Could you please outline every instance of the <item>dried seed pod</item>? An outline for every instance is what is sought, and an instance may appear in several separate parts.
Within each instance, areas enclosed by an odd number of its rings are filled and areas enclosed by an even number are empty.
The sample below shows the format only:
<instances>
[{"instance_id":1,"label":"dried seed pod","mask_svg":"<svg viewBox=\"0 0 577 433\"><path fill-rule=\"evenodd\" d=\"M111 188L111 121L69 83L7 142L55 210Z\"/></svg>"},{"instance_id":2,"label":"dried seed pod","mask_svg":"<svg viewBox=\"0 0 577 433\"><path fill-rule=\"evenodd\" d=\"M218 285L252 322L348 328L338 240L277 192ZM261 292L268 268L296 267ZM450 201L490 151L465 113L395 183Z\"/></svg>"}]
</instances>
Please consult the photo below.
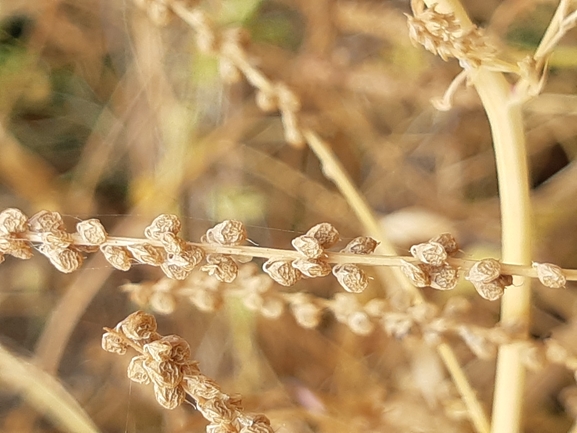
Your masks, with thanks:
<instances>
[{"instance_id":1,"label":"dried seed pod","mask_svg":"<svg viewBox=\"0 0 577 433\"><path fill-rule=\"evenodd\" d=\"M101 245L100 249L107 261L115 268L120 270L125 271L129 270L131 266L131 259L132 257L127 249L124 247L109 245Z\"/></svg>"},{"instance_id":2,"label":"dried seed pod","mask_svg":"<svg viewBox=\"0 0 577 433\"><path fill-rule=\"evenodd\" d=\"M204 251L200 248L193 245L189 245L187 244L181 252L177 254L168 253L166 256L166 262L190 269L191 270L196 266L201 263L204 258Z\"/></svg>"},{"instance_id":3,"label":"dried seed pod","mask_svg":"<svg viewBox=\"0 0 577 433\"><path fill-rule=\"evenodd\" d=\"M155 397L158 403L163 407L170 410L174 409L180 405L185 399L186 395L182 387L178 386L174 388L165 387L161 387L154 383L154 391Z\"/></svg>"},{"instance_id":4,"label":"dried seed pod","mask_svg":"<svg viewBox=\"0 0 577 433\"><path fill-rule=\"evenodd\" d=\"M160 248L150 244L144 243L139 244L127 245L127 248L130 252L136 261L140 263L155 266L160 266L164 261L164 251Z\"/></svg>"},{"instance_id":5,"label":"dried seed pod","mask_svg":"<svg viewBox=\"0 0 577 433\"><path fill-rule=\"evenodd\" d=\"M322 256L324 252L324 250L318 240L311 236L303 235L293 239L291 243L295 249L306 257L312 259L316 259Z\"/></svg>"},{"instance_id":6,"label":"dried seed pod","mask_svg":"<svg viewBox=\"0 0 577 433\"><path fill-rule=\"evenodd\" d=\"M411 331L414 323L412 319L408 314L399 312L388 312L383 315L381 320L381 324L386 333L395 337L396 338L401 339L408 335Z\"/></svg>"},{"instance_id":7,"label":"dried seed pod","mask_svg":"<svg viewBox=\"0 0 577 433\"><path fill-rule=\"evenodd\" d=\"M566 279L561 268L553 264L545 263L538 263L534 262L532 265L533 268L537 270L538 277L541 283L545 286L551 288L564 288L566 284Z\"/></svg>"},{"instance_id":8,"label":"dried seed pod","mask_svg":"<svg viewBox=\"0 0 577 433\"><path fill-rule=\"evenodd\" d=\"M175 311L177 303L175 297L170 293L162 291L156 291L151 294L149 301L149 305L154 311L164 315L173 313Z\"/></svg>"},{"instance_id":9,"label":"dried seed pod","mask_svg":"<svg viewBox=\"0 0 577 433\"><path fill-rule=\"evenodd\" d=\"M197 308L201 311L206 312L214 312L218 310L223 304L223 300L221 294L217 292L210 290L202 289L198 289L193 292L189 297L190 302Z\"/></svg>"},{"instance_id":10,"label":"dried seed pod","mask_svg":"<svg viewBox=\"0 0 577 433\"><path fill-rule=\"evenodd\" d=\"M155 317L142 311L137 311L127 316L123 321L119 323L119 327L123 334L127 336L130 339L136 341L147 340L154 336L157 329L157 323Z\"/></svg>"},{"instance_id":11,"label":"dried seed pod","mask_svg":"<svg viewBox=\"0 0 577 433\"><path fill-rule=\"evenodd\" d=\"M76 227L79 234L83 241L91 245L100 245L104 243L107 239L108 235L106 231L101 222L97 219L90 219L83 221L79 222Z\"/></svg>"},{"instance_id":12,"label":"dried seed pod","mask_svg":"<svg viewBox=\"0 0 577 433\"><path fill-rule=\"evenodd\" d=\"M413 245L410 249L411 254L416 258L422 262L434 266L440 266L446 261L447 257L447 253L444 248L440 243L436 242L428 241L430 242Z\"/></svg>"},{"instance_id":13,"label":"dried seed pod","mask_svg":"<svg viewBox=\"0 0 577 433\"><path fill-rule=\"evenodd\" d=\"M119 336L114 333L107 332L103 334L101 342L101 346L105 351L122 355L126 353L128 346Z\"/></svg>"},{"instance_id":14,"label":"dried seed pod","mask_svg":"<svg viewBox=\"0 0 577 433\"><path fill-rule=\"evenodd\" d=\"M70 249L65 249L63 250L53 250L49 253L43 252L49 259L52 264L61 272L66 273L70 273L80 268L82 264L83 260L82 256L78 251Z\"/></svg>"},{"instance_id":15,"label":"dried seed pod","mask_svg":"<svg viewBox=\"0 0 577 433\"><path fill-rule=\"evenodd\" d=\"M429 286L431 281L428 272L428 266L421 264L415 264L401 259L401 269L404 275L417 287L425 287Z\"/></svg>"},{"instance_id":16,"label":"dried seed pod","mask_svg":"<svg viewBox=\"0 0 577 433\"><path fill-rule=\"evenodd\" d=\"M17 239L0 238L0 254L8 254L20 259L30 259L33 255L32 250L28 242L24 240Z\"/></svg>"},{"instance_id":17,"label":"dried seed pod","mask_svg":"<svg viewBox=\"0 0 577 433\"><path fill-rule=\"evenodd\" d=\"M317 327L320 322L322 314L322 308L315 304L314 300L309 296L302 293L299 293L292 296L290 300L290 308L298 324L303 327L309 329Z\"/></svg>"},{"instance_id":18,"label":"dried seed pod","mask_svg":"<svg viewBox=\"0 0 577 433\"><path fill-rule=\"evenodd\" d=\"M45 247L48 247L51 251L58 250L63 250L67 248L72 244L73 240L71 234L64 231L58 230L59 231L45 232L40 234L41 241Z\"/></svg>"},{"instance_id":19,"label":"dried seed pod","mask_svg":"<svg viewBox=\"0 0 577 433\"><path fill-rule=\"evenodd\" d=\"M207 265L202 266L201 270L216 278L218 280L222 282L229 283L235 280L238 274L238 266L231 257L221 254L207 254L206 259Z\"/></svg>"},{"instance_id":20,"label":"dried seed pod","mask_svg":"<svg viewBox=\"0 0 577 433\"><path fill-rule=\"evenodd\" d=\"M280 317L284 311L285 306L281 299L277 297L272 296L268 296L263 299L262 305L259 310L261 315L269 319L275 319Z\"/></svg>"},{"instance_id":21,"label":"dried seed pod","mask_svg":"<svg viewBox=\"0 0 577 433\"><path fill-rule=\"evenodd\" d=\"M145 229L144 233L145 237L151 240L156 240L161 241L162 234L167 233L171 233L176 235L180 232L181 228L181 223L179 219L176 215L170 214L161 214L153 220L151 224Z\"/></svg>"},{"instance_id":22,"label":"dried seed pod","mask_svg":"<svg viewBox=\"0 0 577 433\"><path fill-rule=\"evenodd\" d=\"M27 228L27 221L28 219L24 213L18 209L10 208L0 212L0 236L26 232Z\"/></svg>"},{"instance_id":23,"label":"dried seed pod","mask_svg":"<svg viewBox=\"0 0 577 433\"><path fill-rule=\"evenodd\" d=\"M146 356L140 355L132 358L127 369L127 374L130 380L134 381L134 382L146 385L150 383L150 378L144 366L144 361L146 360Z\"/></svg>"},{"instance_id":24,"label":"dried seed pod","mask_svg":"<svg viewBox=\"0 0 577 433\"><path fill-rule=\"evenodd\" d=\"M472 282L488 283L498 278L501 273L501 266L499 261L491 258L487 258L475 263L467 273L465 279Z\"/></svg>"},{"instance_id":25,"label":"dried seed pod","mask_svg":"<svg viewBox=\"0 0 577 433\"><path fill-rule=\"evenodd\" d=\"M167 277L173 279L181 281L186 279L190 274L192 272L192 268L189 266L183 266L169 262L165 262L160 265L161 269Z\"/></svg>"},{"instance_id":26,"label":"dried seed pod","mask_svg":"<svg viewBox=\"0 0 577 433\"><path fill-rule=\"evenodd\" d=\"M263 264L263 271L269 275L276 282L284 286L293 286L302 276L301 272L292 266L291 261L287 260L278 260L270 259Z\"/></svg>"},{"instance_id":27,"label":"dried seed pod","mask_svg":"<svg viewBox=\"0 0 577 433\"><path fill-rule=\"evenodd\" d=\"M218 68L219 74L225 84L233 84L239 82L242 78L242 74L240 70L227 58L221 57L219 60Z\"/></svg>"},{"instance_id":28,"label":"dried seed pod","mask_svg":"<svg viewBox=\"0 0 577 433\"><path fill-rule=\"evenodd\" d=\"M449 233L443 233L429 240L429 242L435 242L441 244L449 256L453 255L459 251L459 246L457 241L453 235Z\"/></svg>"},{"instance_id":29,"label":"dried seed pod","mask_svg":"<svg viewBox=\"0 0 577 433\"><path fill-rule=\"evenodd\" d=\"M456 286L458 282L458 271L447 263L437 267L431 267L429 272L430 282L430 287L440 290L453 290Z\"/></svg>"},{"instance_id":30,"label":"dried seed pod","mask_svg":"<svg viewBox=\"0 0 577 433\"><path fill-rule=\"evenodd\" d=\"M171 232L165 232L167 233L162 233L158 236L161 243L167 253L172 254L179 254L187 247L187 243L182 239L175 234Z\"/></svg>"},{"instance_id":31,"label":"dried seed pod","mask_svg":"<svg viewBox=\"0 0 577 433\"><path fill-rule=\"evenodd\" d=\"M361 254L372 254L375 250L379 243L379 242L370 237L362 236L356 238L349 242L345 248L340 251L344 253Z\"/></svg>"},{"instance_id":32,"label":"dried seed pod","mask_svg":"<svg viewBox=\"0 0 577 433\"><path fill-rule=\"evenodd\" d=\"M324 277L330 274L332 269L330 265L326 262L322 260L306 259L297 259L292 262L292 266L297 269L305 276L311 278Z\"/></svg>"},{"instance_id":33,"label":"dried seed pod","mask_svg":"<svg viewBox=\"0 0 577 433\"><path fill-rule=\"evenodd\" d=\"M368 278L365 272L356 265L352 264L335 265L332 270L333 275L335 276L342 287L349 292L354 293L359 293L365 290L368 285Z\"/></svg>"},{"instance_id":34,"label":"dried seed pod","mask_svg":"<svg viewBox=\"0 0 577 433\"><path fill-rule=\"evenodd\" d=\"M498 279L489 282L471 281L477 291L481 297L490 301L494 301L502 297L504 293L505 285Z\"/></svg>"},{"instance_id":35,"label":"dried seed pod","mask_svg":"<svg viewBox=\"0 0 577 433\"><path fill-rule=\"evenodd\" d=\"M321 223L314 226L307 231L306 235L315 238L323 249L329 248L336 244L340 240L340 236L336 228L332 224L328 223Z\"/></svg>"},{"instance_id":36,"label":"dried seed pod","mask_svg":"<svg viewBox=\"0 0 577 433\"><path fill-rule=\"evenodd\" d=\"M31 217L28 221L28 225L31 231L40 232L47 232L64 231L65 229L64 223L61 216L58 212L51 212L44 210L42 210Z\"/></svg>"},{"instance_id":37,"label":"dried seed pod","mask_svg":"<svg viewBox=\"0 0 577 433\"><path fill-rule=\"evenodd\" d=\"M355 334L364 336L369 334L374 330L374 325L367 314L362 311L357 311L351 314L350 314L347 320L347 325Z\"/></svg>"},{"instance_id":38,"label":"dried seed pod","mask_svg":"<svg viewBox=\"0 0 577 433\"><path fill-rule=\"evenodd\" d=\"M246 230L242 222L234 220L225 220L207 231L201 240L202 242L222 245L231 246L241 245L247 238Z\"/></svg>"}]
</instances>

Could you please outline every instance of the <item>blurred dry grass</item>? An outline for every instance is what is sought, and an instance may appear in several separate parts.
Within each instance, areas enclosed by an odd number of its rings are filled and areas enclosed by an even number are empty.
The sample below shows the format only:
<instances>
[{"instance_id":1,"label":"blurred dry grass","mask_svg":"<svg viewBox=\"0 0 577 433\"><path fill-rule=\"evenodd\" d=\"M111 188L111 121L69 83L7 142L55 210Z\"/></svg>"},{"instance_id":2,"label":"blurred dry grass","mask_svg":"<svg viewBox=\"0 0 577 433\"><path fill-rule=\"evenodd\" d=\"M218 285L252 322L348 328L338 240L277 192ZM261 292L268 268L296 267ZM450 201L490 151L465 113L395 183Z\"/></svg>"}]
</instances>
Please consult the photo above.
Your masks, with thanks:
<instances>
[{"instance_id":1,"label":"blurred dry grass","mask_svg":"<svg viewBox=\"0 0 577 433\"><path fill-rule=\"evenodd\" d=\"M130 3L107 0L11 0L0 4L0 209L17 206L29 214L44 208L63 212L72 224L76 217L99 216L113 234L136 235L159 213L174 212L183 215L188 239L197 239L215 221L233 217L247 223L251 239L262 246L287 246L291 238L321 221L332 222L346 238L359 235L361 228L345 201L324 177L313 153L286 145L278 115L261 113L255 106L253 89L244 83L224 84L214 58L198 53L189 29L177 20L160 29ZM441 231L453 230L467 253L497 255L500 232L496 177L488 121L473 89L460 89L451 112L437 112L428 100L443 93L459 68L410 45L403 13L409 11L407 2L356 0L206 0L202 6L221 25L243 25L253 37L252 53L267 76L287 83L302 97L305 123L326 138L374 209L382 214L400 251ZM401 343L376 330L370 337L357 337L327 316L317 331L300 329L289 315L275 322L256 317L232 302L215 314L199 313L186 304L159 322L165 333L176 332L190 342L205 374L218 379L226 390L243 394L247 409L266 412L280 432L434 431L471 432L454 389L435 354L416 338ZM123 275L95 255L77 275L59 275L42 257L23 262L8 259L0 268L0 342L18 355L35 358L37 365L59 378L97 425L104 432L203 432L204 420L189 407L167 412L156 405L149 389L127 382L124 362L100 350L101 327L113 325L136 308L117 287L128 279L133 282L160 277L154 269L137 268ZM531 164L535 219L534 258L576 269L577 187L574 160L577 149L576 49L574 32L566 36L553 59L545 94L527 104L525 116ZM472 15L513 58L534 49L556 6L552 1L463 2ZM529 376L525 416L527 432L564 432L571 426L576 404L568 404L574 382L568 372L551 367ZM532 335L540 339L555 334L570 344L575 341L576 298L572 289L559 293L535 286ZM13 388L0 388L0 430L8 433L57 431ZM462 343L453 341L457 354L486 408L491 405L494 362L477 360ZM491 326L497 319L498 307L462 290L475 304L473 320ZM333 280L300 282L295 289L327 296L339 290ZM444 294L425 292L429 299L443 304ZM367 297L384 293L375 280Z\"/></svg>"}]
</instances>

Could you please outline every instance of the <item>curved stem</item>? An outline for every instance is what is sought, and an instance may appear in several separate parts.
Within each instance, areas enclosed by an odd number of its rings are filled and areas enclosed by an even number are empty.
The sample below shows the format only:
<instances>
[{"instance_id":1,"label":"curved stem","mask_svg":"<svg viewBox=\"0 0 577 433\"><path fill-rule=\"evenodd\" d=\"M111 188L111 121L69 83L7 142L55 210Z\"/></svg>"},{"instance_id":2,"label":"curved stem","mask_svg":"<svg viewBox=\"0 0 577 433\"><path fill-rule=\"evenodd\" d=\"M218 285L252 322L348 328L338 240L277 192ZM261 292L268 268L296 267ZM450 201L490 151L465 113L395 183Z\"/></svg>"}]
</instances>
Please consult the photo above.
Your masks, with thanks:
<instances>
[{"instance_id":1,"label":"curved stem","mask_svg":"<svg viewBox=\"0 0 577 433\"><path fill-rule=\"evenodd\" d=\"M529 265L531 252L530 243L530 229L531 225L527 161L521 107L511 102L509 85L502 74L481 68L471 71L471 77L481 99L490 122L496 158L501 208L502 230L502 257L504 261L520 265ZM499 351L493 408L492 433L516 433L520 431L525 374L525 370L521 362L519 344L508 344L500 347ZM502 300L501 322L514 322L524 327L526 334L528 326L530 307L530 289L527 279L521 277L512 288L505 293ZM458 0L425 1L430 6L437 2L439 12L453 12L464 29L471 28L472 23Z\"/></svg>"}]
</instances>

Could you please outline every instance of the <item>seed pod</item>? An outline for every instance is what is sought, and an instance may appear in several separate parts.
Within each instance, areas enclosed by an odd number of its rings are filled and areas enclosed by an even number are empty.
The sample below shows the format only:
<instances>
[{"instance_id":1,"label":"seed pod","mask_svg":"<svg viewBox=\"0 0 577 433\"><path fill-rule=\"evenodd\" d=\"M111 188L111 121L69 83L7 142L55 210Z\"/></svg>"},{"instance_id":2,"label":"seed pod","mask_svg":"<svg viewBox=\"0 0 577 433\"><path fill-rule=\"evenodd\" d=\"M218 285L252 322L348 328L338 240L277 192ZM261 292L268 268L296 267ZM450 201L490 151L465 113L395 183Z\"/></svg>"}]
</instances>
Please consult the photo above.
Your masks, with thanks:
<instances>
[{"instance_id":1,"label":"seed pod","mask_svg":"<svg viewBox=\"0 0 577 433\"><path fill-rule=\"evenodd\" d=\"M566 278L563 274L562 269L558 266L552 264L546 263L536 263L534 262L531 266L537 270L538 277L541 283L547 287L554 288L564 288L566 284Z\"/></svg>"},{"instance_id":2,"label":"seed pod","mask_svg":"<svg viewBox=\"0 0 577 433\"><path fill-rule=\"evenodd\" d=\"M330 248L340 240L340 236L337 230L332 224L328 223L321 223L316 225L307 231L306 235L315 238L319 243L323 249Z\"/></svg>"},{"instance_id":3,"label":"seed pod","mask_svg":"<svg viewBox=\"0 0 577 433\"><path fill-rule=\"evenodd\" d=\"M100 249L107 261L114 267L119 270L126 271L130 269L131 265L131 259L132 257L127 249L124 247L109 245L102 245Z\"/></svg>"},{"instance_id":4,"label":"seed pod","mask_svg":"<svg viewBox=\"0 0 577 433\"><path fill-rule=\"evenodd\" d=\"M80 268L82 264L83 260L82 256L78 251L70 249L66 249L62 250L56 250L46 255L49 259L52 264L61 272L66 273L70 273Z\"/></svg>"},{"instance_id":5,"label":"seed pod","mask_svg":"<svg viewBox=\"0 0 577 433\"><path fill-rule=\"evenodd\" d=\"M448 255L451 256L459 251L459 246L456 240L452 234L448 233L444 233L437 236L429 240L429 242L435 242L441 244L445 250Z\"/></svg>"},{"instance_id":6,"label":"seed pod","mask_svg":"<svg viewBox=\"0 0 577 433\"><path fill-rule=\"evenodd\" d=\"M167 277L173 279L181 281L185 280L189 276L192 271L192 267L188 266L182 266L178 264L167 262L165 262L160 265L161 269Z\"/></svg>"},{"instance_id":7,"label":"seed pod","mask_svg":"<svg viewBox=\"0 0 577 433\"><path fill-rule=\"evenodd\" d=\"M18 209L10 208L0 212L0 236L25 232L27 229L27 216Z\"/></svg>"},{"instance_id":8,"label":"seed pod","mask_svg":"<svg viewBox=\"0 0 577 433\"><path fill-rule=\"evenodd\" d=\"M202 242L229 246L234 246L242 244L247 238L246 230L242 222L234 220L225 220L207 231L205 235L201 239Z\"/></svg>"},{"instance_id":9,"label":"seed pod","mask_svg":"<svg viewBox=\"0 0 577 433\"><path fill-rule=\"evenodd\" d=\"M42 210L31 217L28 221L28 225L31 231L39 232L43 232L64 231L65 227L61 215L57 212L51 212L44 210Z\"/></svg>"},{"instance_id":10,"label":"seed pod","mask_svg":"<svg viewBox=\"0 0 577 433\"><path fill-rule=\"evenodd\" d=\"M477 291L481 297L490 301L494 301L498 299L503 296L504 292L505 285L498 279L486 283L479 281L471 281Z\"/></svg>"},{"instance_id":11,"label":"seed pod","mask_svg":"<svg viewBox=\"0 0 577 433\"><path fill-rule=\"evenodd\" d=\"M431 281L428 272L428 266L421 264L415 264L401 259L401 269L405 276L417 287L425 287L429 286Z\"/></svg>"},{"instance_id":12,"label":"seed pod","mask_svg":"<svg viewBox=\"0 0 577 433\"><path fill-rule=\"evenodd\" d=\"M97 219L91 219L79 222L76 227L79 234L83 241L91 245L100 245L105 242L108 236L106 231L101 222Z\"/></svg>"},{"instance_id":13,"label":"seed pod","mask_svg":"<svg viewBox=\"0 0 577 433\"><path fill-rule=\"evenodd\" d=\"M360 293L364 291L368 285L368 278L365 272L356 265L352 264L335 265L332 270L333 275L336 277L340 285L346 290L352 293Z\"/></svg>"},{"instance_id":14,"label":"seed pod","mask_svg":"<svg viewBox=\"0 0 577 433\"><path fill-rule=\"evenodd\" d=\"M487 258L475 263L467 273L465 279L473 283L477 282L484 283L488 283L498 278L501 272L501 266L499 261L491 258Z\"/></svg>"},{"instance_id":15,"label":"seed pod","mask_svg":"<svg viewBox=\"0 0 577 433\"><path fill-rule=\"evenodd\" d=\"M292 266L297 269L305 276L310 278L323 277L329 275L331 272L331 266L326 262L322 260L316 259L318 260L297 259L292 262Z\"/></svg>"},{"instance_id":16,"label":"seed pod","mask_svg":"<svg viewBox=\"0 0 577 433\"><path fill-rule=\"evenodd\" d=\"M347 245L341 252L345 253L360 254L372 254L375 250L379 243L379 242L370 237L362 236L354 239L350 242Z\"/></svg>"},{"instance_id":17,"label":"seed pod","mask_svg":"<svg viewBox=\"0 0 577 433\"><path fill-rule=\"evenodd\" d=\"M416 258L422 262L434 266L440 266L446 261L447 257L447 253L444 248L439 242L430 242L413 245L410 249L411 254Z\"/></svg>"},{"instance_id":18,"label":"seed pod","mask_svg":"<svg viewBox=\"0 0 577 433\"><path fill-rule=\"evenodd\" d=\"M287 260L276 260L270 259L263 264L263 271L267 273L274 281L284 286L293 286L302 276L301 272L292 266L291 261Z\"/></svg>"},{"instance_id":19,"label":"seed pod","mask_svg":"<svg viewBox=\"0 0 577 433\"><path fill-rule=\"evenodd\" d=\"M295 249L306 257L312 259L316 259L322 256L324 252L324 250L318 240L311 236L307 235L302 235L292 240L291 244L292 244Z\"/></svg>"},{"instance_id":20,"label":"seed pod","mask_svg":"<svg viewBox=\"0 0 577 433\"><path fill-rule=\"evenodd\" d=\"M303 301L295 303L290 303L290 308L296 320L299 325L305 328L310 329L314 328L318 326L320 322L322 314L322 309L315 304L310 300L307 302Z\"/></svg>"},{"instance_id":21,"label":"seed pod","mask_svg":"<svg viewBox=\"0 0 577 433\"><path fill-rule=\"evenodd\" d=\"M349 315L347 321L347 325L351 330L355 334L364 336L369 334L374 330L374 325L367 314L362 311L358 311Z\"/></svg>"},{"instance_id":22,"label":"seed pod","mask_svg":"<svg viewBox=\"0 0 577 433\"><path fill-rule=\"evenodd\" d=\"M173 233L174 235L178 234L181 229L181 223L179 219L176 215L170 214L161 214L153 220L151 224L144 230L145 237L151 240L161 240L161 235L165 233Z\"/></svg>"},{"instance_id":23,"label":"seed pod","mask_svg":"<svg viewBox=\"0 0 577 433\"><path fill-rule=\"evenodd\" d=\"M30 259L33 255L31 247L27 241L20 239L14 239L4 238L0 237L0 254L8 254L20 259Z\"/></svg>"},{"instance_id":24,"label":"seed pod","mask_svg":"<svg viewBox=\"0 0 577 433\"><path fill-rule=\"evenodd\" d=\"M218 280L222 282L229 283L233 282L236 278L238 274L238 266L231 257L221 254L207 254L206 259L207 265L202 266L201 270L216 278Z\"/></svg>"},{"instance_id":25,"label":"seed pod","mask_svg":"<svg viewBox=\"0 0 577 433\"><path fill-rule=\"evenodd\" d=\"M458 271L447 263L437 267L431 267L429 272L430 280L430 286L435 289L442 290L453 290L456 286L458 282Z\"/></svg>"}]
</instances>

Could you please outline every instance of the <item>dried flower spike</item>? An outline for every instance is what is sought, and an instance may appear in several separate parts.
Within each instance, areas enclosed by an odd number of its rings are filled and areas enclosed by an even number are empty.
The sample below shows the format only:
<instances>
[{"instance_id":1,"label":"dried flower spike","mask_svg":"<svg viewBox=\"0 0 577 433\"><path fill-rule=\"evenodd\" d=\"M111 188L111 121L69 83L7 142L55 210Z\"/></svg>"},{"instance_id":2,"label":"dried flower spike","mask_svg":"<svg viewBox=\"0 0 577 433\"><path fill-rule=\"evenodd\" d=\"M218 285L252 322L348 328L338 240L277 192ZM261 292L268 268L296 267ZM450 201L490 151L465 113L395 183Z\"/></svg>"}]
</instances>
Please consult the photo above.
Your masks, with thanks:
<instances>
[{"instance_id":1,"label":"dried flower spike","mask_svg":"<svg viewBox=\"0 0 577 433\"><path fill-rule=\"evenodd\" d=\"M561 268L555 265L547 263L538 263L534 262L532 265L533 268L537 270L538 277L541 283L547 287L552 288L564 288L566 284L566 277L564 276Z\"/></svg>"},{"instance_id":2,"label":"dried flower spike","mask_svg":"<svg viewBox=\"0 0 577 433\"><path fill-rule=\"evenodd\" d=\"M127 249L123 247L110 245L102 245L100 249L107 261L115 268L120 270L125 271L129 270L131 266L131 259L132 257Z\"/></svg>"}]
</instances>

